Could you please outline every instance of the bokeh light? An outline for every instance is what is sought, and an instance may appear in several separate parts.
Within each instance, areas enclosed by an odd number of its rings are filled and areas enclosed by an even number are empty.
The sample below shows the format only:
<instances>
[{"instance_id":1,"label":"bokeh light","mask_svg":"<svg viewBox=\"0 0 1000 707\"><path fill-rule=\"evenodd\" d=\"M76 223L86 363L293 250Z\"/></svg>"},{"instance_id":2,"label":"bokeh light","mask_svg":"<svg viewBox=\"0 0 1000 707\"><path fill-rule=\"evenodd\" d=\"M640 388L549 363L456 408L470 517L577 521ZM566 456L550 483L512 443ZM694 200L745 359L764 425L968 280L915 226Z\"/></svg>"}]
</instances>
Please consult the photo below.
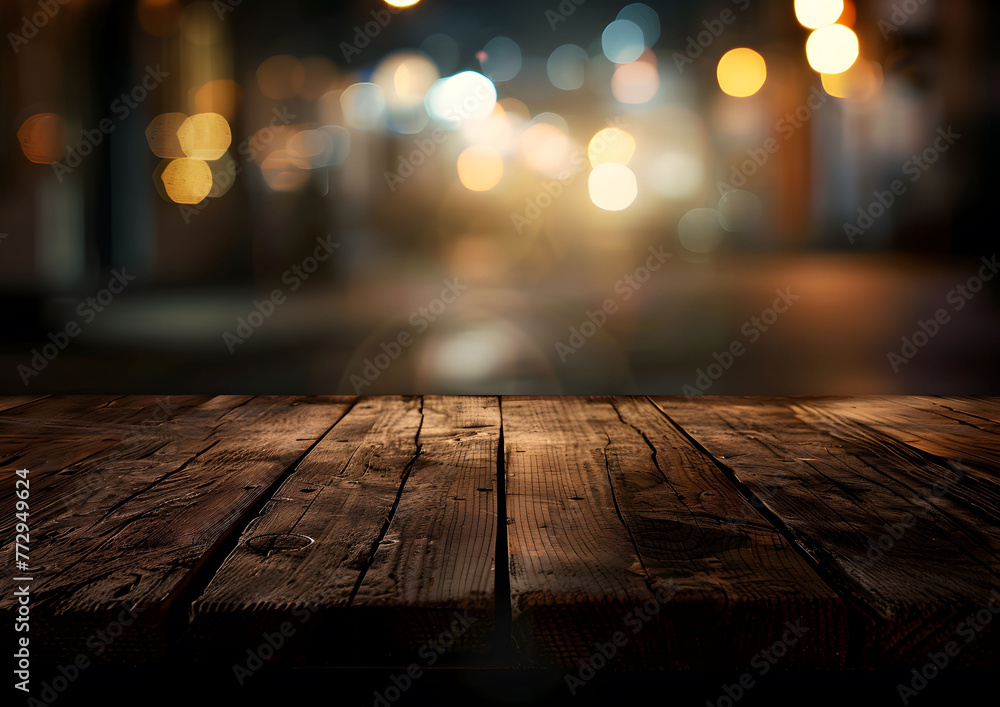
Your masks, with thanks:
<instances>
[{"instance_id":1,"label":"bokeh light","mask_svg":"<svg viewBox=\"0 0 1000 707\"><path fill-rule=\"evenodd\" d=\"M615 68L611 83L612 93L616 100L625 104L643 104L652 100L659 91L660 85L658 70L655 63L640 60L626 64L618 64Z\"/></svg>"},{"instance_id":2,"label":"bokeh light","mask_svg":"<svg viewBox=\"0 0 1000 707\"><path fill-rule=\"evenodd\" d=\"M482 119L490 115L497 100L496 88L490 79L482 74L472 71L465 71L436 81L428 92L425 101L427 111L431 117L450 128L456 128L466 120Z\"/></svg>"},{"instance_id":3,"label":"bokeh light","mask_svg":"<svg viewBox=\"0 0 1000 707\"><path fill-rule=\"evenodd\" d=\"M815 71L825 74L839 74L850 68L859 57L859 44L857 36L851 29L839 24L834 24L829 26L818 29L811 33L806 45L807 58L810 65Z\"/></svg>"},{"instance_id":4,"label":"bokeh light","mask_svg":"<svg viewBox=\"0 0 1000 707\"><path fill-rule=\"evenodd\" d=\"M559 89L568 91L579 89L584 85L586 73L590 58L585 50L578 46L570 44L566 44L555 49L550 55L546 64L547 75L552 85Z\"/></svg>"},{"instance_id":5,"label":"bokeh light","mask_svg":"<svg viewBox=\"0 0 1000 707\"><path fill-rule=\"evenodd\" d=\"M409 51L393 53L381 61L373 75L372 82L381 88L387 106L391 109L407 109L422 105L426 94L439 76L437 68L433 61L424 55Z\"/></svg>"},{"instance_id":6,"label":"bokeh light","mask_svg":"<svg viewBox=\"0 0 1000 707\"><path fill-rule=\"evenodd\" d=\"M594 168L589 177L588 184L591 201L601 209L609 211L620 211L630 206L634 201L638 193L637 181L633 172L623 164L613 163L603 163Z\"/></svg>"},{"instance_id":7,"label":"bokeh light","mask_svg":"<svg viewBox=\"0 0 1000 707\"><path fill-rule=\"evenodd\" d=\"M533 169L549 175L554 175L560 170L568 167L573 151L573 144L568 135L557 127L547 122L539 122L531 125L521 134L518 143L518 152L523 162Z\"/></svg>"},{"instance_id":8,"label":"bokeh light","mask_svg":"<svg viewBox=\"0 0 1000 707\"><path fill-rule=\"evenodd\" d=\"M727 52L720 60L717 69L717 75L720 88L726 94L736 97L747 97L756 94L763 86L767 77L766 62L760 54L750 48L737 48Z\"/></svg>"},{"instance_id":9,"label":"bokeh light","mask_svg":"<svg viewBox=\"0 0 1000 707\"><path fill-rule=\"evenodd\" d=\"M202 202L211 192L213 184L212 170L206 162L200 159L180 158L171 161L164 170L161 177L166 192L169 198L176 203L192 205Z\"/></svg>"},{"instance_id":10,"label":"bokeh light","mask_svg":"<svg viewBox=\"0 0 1000 707\"><path fill-rule=\"evenodd\" d=\"M803 26L810 29L818 29L835 23L840 18L844 11L844 0L795 0L794 6L796 17Z\"/></svg>"},{"instance_id":11,"label":"bokeh light","mask_svg":"<svg viewBox=\"0 0 1000 707\"><path fill-rule=\"evenodd\" d=\"M853 101L864 101L877 96L884 82L884 72L882 66L878 62L863 60L858 60L846 71L839 74L821 74L823 89L832 96Z\"/></svg>"},{"instance_id":12,"label":"bokeh light","mask_svg":"<svg viewBox=\"0 0 1000 707\"><path fill-rule=\"evenodd\" d=\"M17 136L23 153L28 160L37 164L53 164L58 162L64 157L66 149L66 127L64 121L59 115L52 113L42 113L31 116L24 121L18 131Z\"/></svg>"},{"instance_id":13,"label":"bokeh light","mask_svg":"<svg viewBox=\"0 0 1000 707\"><path fill-rule=\"evenodd\" d=\"M340 101L345 122L352 127L362 130L376 130L384 127L386 116L386 102L382 89L376 84L368 82L363 82L350 85L340 96Z\"/></svg>"},{"instance_id":14,"label":"bokeh light","mask_svg":"<svg viewBox=\"0 0 1000 707\"><path fill-rule=\"evenodd\" d=\"M329 166L334 150L333 136L324 130L300 130L290 137L286 144L286 149L290 162L295 166L301 169L311 169Z\"/></svg>"},{"instance_id":15,"label":"bokeh light","mask_svg":"<svg viewBox=\"0 0 1000 707\"><path fill-rule=\"evenodd\" d=\"M193 159L210 161L219 159L228 149L232 141L230 126L224 117L216 113L199 113L186 119L176 133L182 150L186 156Z\"/></svg>"},{"instance_id":16,"label":"bokeh light","mask_svg":"<svg viewBox=\"0 0 1000 707\"><path fill-rule=\"evenodd\" d=\"M615 20L608 25L602 34L601 42L604 55L613 63L626 63L633 62L641 56L645 48L643 31L638 25L629 20Z\"/></svg>"},{"instance_id":17,"label":"bokeh light","mask_svg":"<svg viewBox=\"0 0 1000 707\"><path fill-rule=\"evenodd\" d=\"M394 7L403 8L410 7L417 4L421 0L385 0L386 4Z\"/></svg>"},{"instance_id":18,"label":"bokeh light","mask_svg":"<svg viewBox=\"0 0 1000 707\"><path fill-rule=\"evenodd\" d=\"M619 12L616 19L631 21L639 27L643 34L645 47L650 48L654 46L660 35L661 29L660 20L656 11L648 5L641 3L629 4Z\"/></svg>"},{"instance_id":19,"label":"bokeh light","mask_svg":"<svg viewBox=\"0 0 1000 707\"><path fill-rule=\"evenodd\" d=\"M725 193L720 199L718 209L721 225L726 231L735 232L750 232L759 227L762 220L763 208L761 201L754 193L745 190L733 189Z\"/></svg>"},{"instance_id":20,"label":"bokeh light","mask_svg":"<svg viewBox=\"0 0 1000 707\"><path fill-rule=\"evenodd\" d=\"M606 128L595 134L588 144L588 158L591 166L595 168L602 164L614 163L627 165L635 154L636 148L636 142L631 134L621 128Z\"/></svg>"},{"instance_id":21,"label":"bokeh light","mask_svg":"<svg viewBox=\"0 0 1000 707\"><path fill-rule=\"evenodd\" d=\"M351 146L350 133L346 128L338 125L328 125L317 128L328 135L332 146L328 161L327 166L337 166L343 164L349 155Z\"/></svg>"},{"instance_id":22,"label":"bokeh light","mask_svg":"<svg viewBox=\"0 0 1000 707\"><path fill-rule=\"evenodd\" d=\"M460 126L461 134L469 144L482 144L489 145L504 154L510 153L515 145L515 122L519 122L507 116L506 112L498 102L491 115L480 121L468 121Z\"/></svg>"},{"instance_id":23,"label":"bokeh light","mask_svg":"<svg viewBox=\"0 0 1000 707\"><path fill-rule=\"evenodd\" d=\"M482 192L491 190L499 183L503 175L503 159L497 150L485 145L474 145L465 149L459 156L457 162L457 170L460 181L469 191Z\"/></svg>"},{"instance_id":24,"label":"bokeh light","mask_svg":"<svg viewBox=\"0 0 1000 707\"><path fill-rule=\"evenodd\" d=\"M277 55L264 60L257 69L257 80L259 89L265 97L275 100L286 100L298 94L303 88L305 84L305 70L300 60L293 56L287 55Z\"/></svg>"},{"instance_id":25,"label":"bokeh light","mask_svg":"<svg viewBox=\"0 0 1000 707\"><path fill-rule=\"evenodd\" d=\"M185 154L178 137L178 132L188 117L185 113L172 112L158 115L150 123L145 133L150 150L158 157L173 159L184 157Z\"/></svg>"},{"instance_id":26,"label":"bokeh light","mask_svg":"<svg viewBox=\"0 0 1000 707\"><path fill-rule=\"evenodd\" d=\"M724 241L725 233L722 227L722 216L716 209L702 208L689 210L678 222L678 238L682 246L692 253L703 254L710 253L718 248Z\"/></svg>"},{"instance_id":27,"label":"bokeh light","mask_svg":"<svg viewBox=\"0 0 1000 707\"><path fill-rule=\"evenodd\" d=\"M504 115L508 117L508 119L526 122L531 120L531 116L530 111L526 105L521 101L515 98L507 97L497 102L497 105L504 111Z\"/></svg>"},{"instance_id":28,"label":"bokeh light","mask_svg":"<svg viewBox=\"0 0 1000 707\"><path fill-rule=\"evenodd\" d=\"M295 165L296 156L288 150L274 150L261 162L261 174L269 188L277 192L289 192L298 190L308 182L310 172Z\"/></svg>"},{"instance_id":29,"label":"bokeh light","mask_svg":"<svg viewBox=\"0 0 1000 707\"><path fill-rule=\"evenodd\" d=\"M436 64L425 55L410 51L392 53L379 64L372 77L372 82L380 88L385 101L387 112L387 125L389 129L399 133L414 134L425 128L430 119L424 106L424 97L439 76Z\"/></svg>"},{"instance_id":30,"label":"bokeh light","mask_svg":"<svg viewBox=\"0 0 1000 707\"><path fill-rule=\"evenodd\" d=\"M483 48L480 54L481 58L480 63L484 74L494 82L505 82L514 79L522 68L522 56L520 47L514 40L502 36L491 39Z\"/></svg>"}]
</instances>

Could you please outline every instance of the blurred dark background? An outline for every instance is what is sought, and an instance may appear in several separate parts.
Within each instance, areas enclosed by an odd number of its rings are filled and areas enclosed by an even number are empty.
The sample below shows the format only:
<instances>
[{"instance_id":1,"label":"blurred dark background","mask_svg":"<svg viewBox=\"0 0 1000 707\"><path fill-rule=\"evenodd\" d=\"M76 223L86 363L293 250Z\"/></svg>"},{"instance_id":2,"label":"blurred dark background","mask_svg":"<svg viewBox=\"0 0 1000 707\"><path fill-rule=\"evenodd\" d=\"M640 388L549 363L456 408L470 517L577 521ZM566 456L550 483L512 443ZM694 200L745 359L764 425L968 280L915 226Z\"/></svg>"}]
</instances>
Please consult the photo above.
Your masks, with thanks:
<instances>
[{"instance_id":1,"label":"blurred dark background","mask_svg":"<svg viewBox=\"0 0 1000 707\"><path fill-rule=\"evenodd\" d=\"M423 0L398 9L383 1L5 0L0 7L0 127L0 392L547 393L765 394L1000 393L1000 280L995 274L1000 81L994 41L998 4L980 0L807 1L775 0L607 2L603 0L473 2ZM815 35L799 20L820 17Z\"/></svg>"}]
</instances>

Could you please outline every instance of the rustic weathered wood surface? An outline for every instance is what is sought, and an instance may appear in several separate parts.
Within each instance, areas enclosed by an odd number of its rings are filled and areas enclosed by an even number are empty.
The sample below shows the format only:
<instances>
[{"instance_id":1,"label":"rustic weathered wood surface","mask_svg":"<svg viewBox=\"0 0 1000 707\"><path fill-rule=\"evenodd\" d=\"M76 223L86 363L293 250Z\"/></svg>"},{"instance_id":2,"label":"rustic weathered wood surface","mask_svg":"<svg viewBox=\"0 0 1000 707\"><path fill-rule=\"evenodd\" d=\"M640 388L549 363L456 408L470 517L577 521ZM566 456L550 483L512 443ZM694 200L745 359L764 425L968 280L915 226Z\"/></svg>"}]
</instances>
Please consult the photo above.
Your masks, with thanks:
<instances>
[{"instance_id":1,"label":"rustic weathered wood surface","mask_svg":"<svg viewBox=\"0 0 1000 707\"><path fill-rule=\"evenodd\" d=\"M29 469L33 647L37 659L63 660L84 651L96 662L154 663L164 658L227 663L286 632L271 661L300 666L446 664L553 666L574 671L603 648L609 670L734 670L784 640L778 670L856 671L915 668L950 641L960 647L953 669L1000 663L1000 632L983 622L1000 618L1000 400L989 398L641 398L407 397L313 398L234 396L37 397L0 397L0 479L4 557L14 558L16 469ZM126 606L138 616L97 656L88 638L112 625ZM12 622L16 599L6 590L0 600L1 620ZM8 560L3 577L19 575Z\"/></svg>"}]
</instances>

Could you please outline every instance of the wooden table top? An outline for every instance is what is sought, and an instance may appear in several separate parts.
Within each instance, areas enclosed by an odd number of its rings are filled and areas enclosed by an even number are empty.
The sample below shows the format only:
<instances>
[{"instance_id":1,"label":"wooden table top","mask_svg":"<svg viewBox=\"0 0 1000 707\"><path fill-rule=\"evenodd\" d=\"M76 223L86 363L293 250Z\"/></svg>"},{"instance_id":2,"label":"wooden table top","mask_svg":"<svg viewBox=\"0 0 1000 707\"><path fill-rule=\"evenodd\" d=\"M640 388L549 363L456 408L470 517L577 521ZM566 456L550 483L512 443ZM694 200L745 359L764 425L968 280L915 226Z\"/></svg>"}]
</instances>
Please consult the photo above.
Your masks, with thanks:
<instances>
[{"instance_id":1,"label":"wooden table top","mask_svg":"<svg viewBox=\"0 0 1000 707\"><path fill-rule=\"evenodd\" d=\"M271 661L303 666L468 664L576 669L604 646L610 670L739 670L773 647L782 670L857 671L919 667L931 652L955 643L954 666L969 668L1000 663L1000 630L985 630L1000 606L1000 399L917 397L842 398L440 397L73 396L0 398L0 453L4 499L15 498L18 468L29 470L31 638L38 659L64 660L86 650L95 631L134 615L95 660L139 664L168 658L227 664L283 632ZM15 504L5 500L1 525L5 559L15 556ZM8 591L0 599L4 623L13 624L17 599Z\"/></svg>"}]
</instances>

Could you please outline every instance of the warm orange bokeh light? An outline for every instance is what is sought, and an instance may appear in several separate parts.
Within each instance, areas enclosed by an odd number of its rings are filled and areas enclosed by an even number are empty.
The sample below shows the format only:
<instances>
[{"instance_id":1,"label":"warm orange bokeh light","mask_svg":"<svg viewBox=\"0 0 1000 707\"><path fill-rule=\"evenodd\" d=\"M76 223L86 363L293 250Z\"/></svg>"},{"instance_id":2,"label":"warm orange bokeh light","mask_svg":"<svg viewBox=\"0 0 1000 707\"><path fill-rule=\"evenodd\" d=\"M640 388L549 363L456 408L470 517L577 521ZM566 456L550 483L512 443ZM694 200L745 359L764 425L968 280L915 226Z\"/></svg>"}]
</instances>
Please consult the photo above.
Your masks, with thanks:
<instances>
[{"instance_id":1,"label":"warm orange bokeh light","mask_svg":"<svg viewBox=\"0 0 1000 707\"><path fill-rule=\"evenodd\" d=\"M457 165L458 176L463 185L471 191L481 192L490 190L498 184L503 175L503 160L499 153L493 148L483 145L474 145L463 151L458 158Z\"/></svg>"},{"instance_id":2,"label":"warm orange bokeh light","mask_svg":"<svg viewBox=\"0 0 1000 707\"><path fill-rule=\"evenodd\" d=\"M54 113L43 113L31 116L22 124L17 134L23 153L29 161L39 164L53 164L60 161L65 154L66 146L66 128L62 118Z\"/></svg>"}]
</instances>

